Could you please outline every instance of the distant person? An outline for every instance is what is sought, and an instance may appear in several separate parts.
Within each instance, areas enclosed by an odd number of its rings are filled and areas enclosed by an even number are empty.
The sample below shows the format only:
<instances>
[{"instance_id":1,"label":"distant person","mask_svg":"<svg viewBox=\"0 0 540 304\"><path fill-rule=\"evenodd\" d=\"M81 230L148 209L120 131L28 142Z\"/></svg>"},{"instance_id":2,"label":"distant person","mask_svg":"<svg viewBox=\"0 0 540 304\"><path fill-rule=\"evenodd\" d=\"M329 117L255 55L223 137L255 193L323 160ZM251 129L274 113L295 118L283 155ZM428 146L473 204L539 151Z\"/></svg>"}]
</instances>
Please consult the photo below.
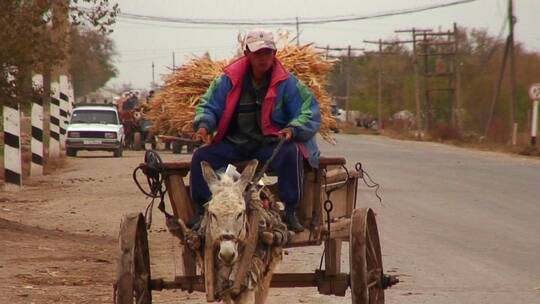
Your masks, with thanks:
<instances>
[{"instance_id":1,"label":"distant person","mask_svg":"<svg viewBox=\"0 0 540 304\"><path fill-rule=\"evenodd\" d=\"M153 91L155 90L150 90L148 95L146 99L146 102L149 103L150 103L150 102L153 97L155 92Z\"/></svg>"},{"instance_id":2,"label":"distant person","mask_svg":"<svg viewBox=\"0 0 540 304\"><path fill-rule=\"evenodd\" d=\"M134 109L138 104L138 98L134 95L132 94L131 96L130 94L126 101L122 104L122 111L130 111Z\"/></svg>"}]
</instances>

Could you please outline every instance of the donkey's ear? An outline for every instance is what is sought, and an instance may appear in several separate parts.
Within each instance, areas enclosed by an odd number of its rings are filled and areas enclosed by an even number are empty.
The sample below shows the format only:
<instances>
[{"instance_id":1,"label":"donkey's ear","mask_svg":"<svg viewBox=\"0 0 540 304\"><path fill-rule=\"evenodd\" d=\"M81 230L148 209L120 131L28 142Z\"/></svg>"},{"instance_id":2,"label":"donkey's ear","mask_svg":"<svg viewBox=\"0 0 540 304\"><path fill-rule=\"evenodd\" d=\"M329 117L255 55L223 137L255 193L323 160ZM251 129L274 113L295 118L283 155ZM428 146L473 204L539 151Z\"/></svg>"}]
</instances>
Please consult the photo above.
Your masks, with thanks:
<instances>
[{"instance_id":1,"label":"donkey's ear","mask_svg":"<svg viewBox=\"0 0 540 304\"><path fill-rule=\"evenodd\" d=\"M215 172L211 166L205 161L201 161L202 172L204 179L207 183L209 188L211 189L217 184L219 180Z\"/></svg>"},{"instance_id":2,"label":"donkey's ear","mask_svg":"<svg viewBox=\"0 0 540 304\"><path fill-rule=\"evenodd\" d=\"M258 164L258 160L254 159L250 161L249 161L242 173L239 180L238 179L237 184L241 189L243 191L246 187L251 181L256 171Z\"/></svg>"}]
</instances>

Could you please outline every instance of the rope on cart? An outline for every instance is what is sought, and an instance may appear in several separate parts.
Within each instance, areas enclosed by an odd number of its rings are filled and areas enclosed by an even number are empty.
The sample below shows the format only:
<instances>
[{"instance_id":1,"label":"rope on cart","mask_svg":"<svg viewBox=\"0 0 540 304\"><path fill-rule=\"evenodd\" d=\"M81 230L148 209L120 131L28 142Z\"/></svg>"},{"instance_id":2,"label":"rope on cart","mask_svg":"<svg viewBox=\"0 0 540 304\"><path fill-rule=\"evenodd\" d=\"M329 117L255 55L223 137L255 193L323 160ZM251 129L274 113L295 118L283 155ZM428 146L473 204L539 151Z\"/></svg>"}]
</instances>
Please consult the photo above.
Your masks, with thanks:
<instances>
[{"instance_id":1,"label":"rope on cart","mask_svg":"<svg viewBox=\"0 0 540 304\"><path fill-rule=\"evenodd\" d=\"M165 214L167 219L174 217L165 210L165 203L164 201L167 190L164 182L164 178L162 173L163 169L163 161L157 152L153 150L148 150L145 152L144 163L140 165L133 171L133 179L140 191L148 197L152 199L146 208L145 213L145 217L147 229L150 229L152 222L152 212L155 199L159 199L158 209ZM138 171L142 171L146 178L148 186L148 190L144 189L137 177Z\"/></svg>"},{"instance_id":2,"label":"rope on cart","mask_svg":"<svg viewBox=\"0 0 540 304\"><path fill-rule=\"evenodd\" d=\"M361 179L362 179L365 185L369 188L375 188L375 194L381 204L383 204L381 196L379 195L380 185L374 181L373 180L367 172L363 169L362 164L359 162L355 164L355 168L357 172L360 172ZM368 180L365 180L367 176Z\"/></svg>"}]
</instances>

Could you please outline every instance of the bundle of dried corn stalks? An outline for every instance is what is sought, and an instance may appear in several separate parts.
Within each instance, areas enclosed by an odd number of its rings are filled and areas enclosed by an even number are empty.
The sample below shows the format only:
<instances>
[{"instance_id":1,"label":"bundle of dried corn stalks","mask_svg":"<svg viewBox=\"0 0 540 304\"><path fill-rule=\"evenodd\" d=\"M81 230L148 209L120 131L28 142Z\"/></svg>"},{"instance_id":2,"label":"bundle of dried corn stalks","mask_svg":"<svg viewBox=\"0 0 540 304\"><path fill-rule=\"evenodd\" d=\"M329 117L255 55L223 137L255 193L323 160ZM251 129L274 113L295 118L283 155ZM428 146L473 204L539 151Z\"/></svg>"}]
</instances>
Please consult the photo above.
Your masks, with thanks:
<instances>
[{"instance_id":1,"label":"bundle of dried corn stalks","mask_svg":"<svg viewBox=\"0 0 540 304\"><path fill-rule=\"evenodd\" d=\"M230 61L213 61L207 56L194 58L169 75L165 76L165 87L152 99L149 111L145 113L145 117L153 122L154 131L158 134L170 135L187 134L192 133L192 124L195 108L200 98L206 91L213 79L221 74L223 69ZM316 52L311 45L300 46L288 45L278 50L277 56L286 68L307 85L313 92L320 105L322 120L320 133L325 140L333 143L334 139L330 135L330 130L336 127L336 123L331 114L331 99L325 88L327 76L335 63L325 59L321 54Z\"/></svg>"}]
</instances>

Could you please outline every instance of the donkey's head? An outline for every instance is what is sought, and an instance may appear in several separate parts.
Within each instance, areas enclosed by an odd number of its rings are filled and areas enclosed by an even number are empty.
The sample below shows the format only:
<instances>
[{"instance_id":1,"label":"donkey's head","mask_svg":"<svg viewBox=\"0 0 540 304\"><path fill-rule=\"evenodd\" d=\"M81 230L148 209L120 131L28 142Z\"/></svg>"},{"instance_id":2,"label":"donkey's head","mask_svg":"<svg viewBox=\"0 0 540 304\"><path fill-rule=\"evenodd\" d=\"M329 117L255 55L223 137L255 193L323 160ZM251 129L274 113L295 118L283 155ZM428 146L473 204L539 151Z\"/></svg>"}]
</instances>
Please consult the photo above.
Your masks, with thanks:
<instances>
[{"instance_id":1,"label":"donkey's head","mask_svg":"<svg viewBox=\"0 0 540 304\"><path fill-rule=\"evenodd\" d=\"M209 229L211 240L207 240L215 243L219 248L218 258L226 265L231 265L235 263L239 255L238 250L238 243L245 239L247 227L246 202L244 198L244 192L253 177L257 167L258 160L251 160L242 173L239 179L235 181L232 177L225 175L218 177L209 164L205 162L201 162L203 175L207 183L212 194L212 199L208 204L207 229Z\"/></svg>"}]
</instances>

